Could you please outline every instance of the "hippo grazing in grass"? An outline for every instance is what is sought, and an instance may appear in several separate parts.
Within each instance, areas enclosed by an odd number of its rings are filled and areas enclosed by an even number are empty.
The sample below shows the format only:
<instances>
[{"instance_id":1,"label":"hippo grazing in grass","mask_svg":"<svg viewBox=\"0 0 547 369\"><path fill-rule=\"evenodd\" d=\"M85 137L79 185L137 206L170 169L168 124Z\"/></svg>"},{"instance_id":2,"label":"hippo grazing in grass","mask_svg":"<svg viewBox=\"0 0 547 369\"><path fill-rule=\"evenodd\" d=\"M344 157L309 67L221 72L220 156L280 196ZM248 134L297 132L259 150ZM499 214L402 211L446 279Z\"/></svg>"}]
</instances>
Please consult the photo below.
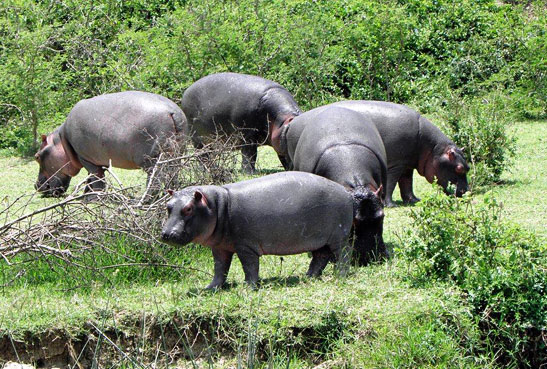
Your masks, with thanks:
<instances>
[{"instance_id":1,"label":"hippo grazing in grass","mask_svg":"<svg viewBox=\"0 0 547 369\"><path fill-rule=\"evenodd\" d=\"M242 150L242 167L248 173L254 172L257 153L257 146L264 144L271 145L278 154L282 164L287 169L285 158L279 154L279 136L281 127L289 123L293 118L302 112L293 97L284 87L272 81L256 76L234 73L216 73L202 78L190 86L185 92L182 99L182 108L187 117L191 135L195 148L201 148L208 137L214 137L219 134L230 135L237 130L243 135Z\"/></svg>"},{"instance_id":2,"label":"hippo grazing in grass","mask_svg":"<svg viewBox=\"0 0 547 369\"><path fill-rule=\"evenodd\" d=\"M469 167L460 149L434 125L422 115L406 106L387 102L360 100L362 101L343 101L328 105L324 107L335 106L347 108L365 114L376 126L382 138L387 155L388 173L386 195L386 206L393 206L392 194L398 182L403 202L407 204L419 201L413 192L413 174L414 168L431 183L437 178L438 183L446 190L449 183L456 186L456 196L460 196L468 190L467 174Z\"/></svg>"},{"instance_id":3,"label":"hippo grazing in grass","mask_svg":"<svg viewBox=\"0 0 547 369\"><path fill-rule=\"evenodd\" d=\"M354 245L360 265L365 265L371 260L387 256L382 236L384 215L383 206L387 176L386 155L382 140L374 124L363 115L348 109L337 107L329 107L325 109L315 109L298 116L283 130L282 137L289 149L288 155L295 170L313 173L324 177L343 185L352 194L354 201L354 217L355 241Z\"/></svg>"},{"instance_id":4,"label":"hippo grazing in grass","mask_svg":"<svg viewBox=\"0 0 547 369\"><path fill-rule=\"evenodd\" d=\"M283 172L223 186L192 186L175 193L167 205L168 217L162 231L162 239L168 243L179 245L195 242L211 248L214 259L214 277L207 289L221 287L225 282L234 252L242 263L246 281L254 287L258 281L259 257L263 255L284 255L297 254L311 251L313 255L307 275L319 277L333 253L337 259L339 272L344 275L347 270L350 248L347 241L352 223L353 204L350 194L339 184L309 173Z\"/></svg>"},{"instance_id":5,"label":"hippo grazing in grass","mask_svg":"<svg viewBox=\"0 0 547 369\"><path fill-rule=\"evenodd\" d=\"M40 166L38 180L35 185L36 189L46 195L59 196L66 191L72 177L78 174L81 168L85 167L91 175L85 190L103 190L104 167L111 166L127 169L142 168L146 170L152 167L163 143L170 138L182 139L187 129L184 113L174 102L160 95L137 91L127 91L98 96L78 102L71 111L63 124L48 136L42 135L42 144L35 157Z\"/></svg>"}]
</instances>

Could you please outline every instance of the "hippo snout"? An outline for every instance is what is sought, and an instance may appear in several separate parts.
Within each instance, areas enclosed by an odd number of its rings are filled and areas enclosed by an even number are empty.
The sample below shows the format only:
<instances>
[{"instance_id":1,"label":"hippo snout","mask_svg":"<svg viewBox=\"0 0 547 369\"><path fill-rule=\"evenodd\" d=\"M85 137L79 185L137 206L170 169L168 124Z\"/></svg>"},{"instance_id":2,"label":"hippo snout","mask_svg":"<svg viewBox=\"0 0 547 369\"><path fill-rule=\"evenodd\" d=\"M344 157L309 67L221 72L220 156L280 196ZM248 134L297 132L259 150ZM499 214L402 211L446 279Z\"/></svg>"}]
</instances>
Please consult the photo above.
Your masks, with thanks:
<instances>
[{"instance_id":1,"label":"hippo snout","mask_svg":"<svg viewBox=\"0 0 547 369\"><path fill-rule=\"evenodd\" d=\"M188 233L184 231L179 231L177 228L167 227L162 230L161 237L162 241L169 244L180 245L184 245L192 241L192 237Z\"/></svg>"},{"instance_id":2,"label":"hippo snout","mask_svg":"<svg viewBox=\"0 0 547 369\"><path fill-rule=\"evenodd\" d=\"M169 231L163 231L161 236L162 240L166 242L170 240L173 237L174 233L175 232Z\"/></svg>"},{"instance_id":3,"label":"hippo snout","mask_svg":"<svg viewBox=\"0 0 547 369\"><path fill-rule=\"evenodd\" d=\"M462 197L464 193L466 193L468 190L468 186L464 186L466 187L458 187L456 190L456 197Z\"/></svg>"},{"instance_id":4,"label":"hippo snout","mask_svg":"<svg viewBox=\"0 0 547 369\"><path fill-rule=\"evenodd\" d=\"M47 178L45 176L39 175L38 179L34 186L36 191L40 192L43 196L59 197L63 195L67 190L69 186L71 177L67 176L54 176Z\"/></svg>"},{"instance_id":5,"label":"hippo snout","mask_svg":"<svg viewBox=\"0 0 547 369\"><path fill-rule=\"evenodd\" d=\"M460 197L469 190L469 186L468 185L467 180L463 181L459 181L457 184L456 189L456 197Z\"/></svg>"}]
</instances>

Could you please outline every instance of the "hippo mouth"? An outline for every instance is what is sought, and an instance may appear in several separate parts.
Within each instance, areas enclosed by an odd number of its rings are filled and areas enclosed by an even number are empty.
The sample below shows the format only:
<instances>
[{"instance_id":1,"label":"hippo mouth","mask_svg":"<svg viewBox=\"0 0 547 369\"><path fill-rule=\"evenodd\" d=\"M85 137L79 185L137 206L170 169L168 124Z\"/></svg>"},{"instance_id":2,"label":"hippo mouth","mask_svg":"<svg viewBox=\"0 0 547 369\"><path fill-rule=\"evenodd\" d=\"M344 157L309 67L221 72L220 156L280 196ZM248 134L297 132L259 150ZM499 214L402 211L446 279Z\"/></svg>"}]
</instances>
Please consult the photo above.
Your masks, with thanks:
<instances>
[{"instance_id":1,"label":"hippo mouth","mask_svg":"<svg viewBox=\"0 0 547 369\"><path fill-rule=\"evenodd\" d=\"M69 186L70 180L66 181L53 177L45 180L39 180L34 184L35 190L41 193L43 197L60 197L65 194Z\"/></svg>"},{"instance_id":2,"label":"hippo mouth","mask_svg":"<svg viewBox=\"0 0 547 369\"><path fill-rule=\"evenodd\" d=\"M179 233L177 232L168 231L164 230L161 235L162 241L163 242L170 245L176 246L180 246L185 245L191 242L193 238L191 235L184 231Z\"/></svg>"},{"instance_id":3,"label":"hippo mouth","mask_svg":"<svg viewBox=\"0 0 547 369\"><path fill-rule=\"evenodd\" d=\"M462 185L456 186L455 184L451 183L449 185L443 188L445 194L448 195L454 195L459 198L463 196L468 190L468 186L467 185L463 186Z\"/></svg>"}]
</instances>

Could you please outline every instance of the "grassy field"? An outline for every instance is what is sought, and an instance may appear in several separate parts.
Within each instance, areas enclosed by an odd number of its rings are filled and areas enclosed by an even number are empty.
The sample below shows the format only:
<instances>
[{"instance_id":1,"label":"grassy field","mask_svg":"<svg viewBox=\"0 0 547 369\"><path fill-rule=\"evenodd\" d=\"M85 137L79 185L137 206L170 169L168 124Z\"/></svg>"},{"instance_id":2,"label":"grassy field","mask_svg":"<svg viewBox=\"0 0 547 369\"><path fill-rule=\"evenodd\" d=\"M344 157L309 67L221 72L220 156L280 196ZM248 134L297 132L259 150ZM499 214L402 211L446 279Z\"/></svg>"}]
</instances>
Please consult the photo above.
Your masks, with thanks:
<instances>
[{"instance_id":1,"label":"grassy field","mask_svg":"<svg viewBox=\"0 0 547 369\"><path fill-rule=\"evenodd\" d=\"M349 276L343 279L335 278L332 266L328 266L322 278L313 281L304 277L309 261L308 255L261 258L261 287L257 292L246 288L240 263L235 261L228 277L229 288L214 293L201 290L212 276L213 261L208 250L199 246L190 246L172 251L173 263L183 261L188 267L176 272L137 272L120 267L114 285L99 278L85 288L65 283L73 277L45 267L28 272L13 285L7 286L9 270L2 260L0 296L0 365L9 360L34 361L45 366L62 365L76 362L88 367L93 362L116 367L143 367L154 364L165 367L285 367L350 368L491 367L494 354L477 357L473 349L478 343L478 335L467 306L462 303L459 291L447 286L427 288L411 288L400 280L401 266L396 254L389 262L364 268L353 268ZM547 190L547 122L519 122L513 127L517 138L517 155L513 168L504 174L504 182L494 188L475 191L472 196L479 200L489 191L493 191L497 199L503 202L505 219L519 224L546 239L547 201L543 198ZM5 205L23 194L32 192L38 166L28 159L0 158L3 182L0 190ZM386 210L385 240L392 246L404 247L405 230L412 224L409 215L413 208L400 206ZM271 148L261 148L259 152L259 168L265 172L281 168ZM116 170L117 175L125 184L144 183L145 176L143 172ZM423 178L415 175L415 193L420 197L434 190ZM37 208L57 200L35 197L30 208ZM72 183L77 183L86 177L82 172ZM122 241L112 247L124 247ZM48 275L41 280L36 274Z\"/></svg>"}]
</instances>

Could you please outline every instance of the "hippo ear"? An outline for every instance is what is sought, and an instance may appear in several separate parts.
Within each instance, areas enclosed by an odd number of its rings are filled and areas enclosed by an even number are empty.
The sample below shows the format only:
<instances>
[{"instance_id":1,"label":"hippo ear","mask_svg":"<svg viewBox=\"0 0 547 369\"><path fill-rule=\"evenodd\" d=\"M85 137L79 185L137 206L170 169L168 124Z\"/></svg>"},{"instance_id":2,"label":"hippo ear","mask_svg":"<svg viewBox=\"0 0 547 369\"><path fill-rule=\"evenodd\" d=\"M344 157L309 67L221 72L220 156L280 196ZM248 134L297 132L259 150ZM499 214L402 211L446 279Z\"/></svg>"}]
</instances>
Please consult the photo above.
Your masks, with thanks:
<instances>
[{"instance_id":1,"label":"hippo ear","mask_svg":"<svg viewBox=\"0 0 547 369\"><path fill-rule=\"evenodd\" d=\"M44 134L42 134L41 137L42 142L47 142L47 136Z\"/></svg>"},{"instance_id":2,"label":"hippo ear","mask_svg":"<svg viewBox=\"0 0 547 369\"><path fill-rule=\"evenodd\" d=\"M195 202L204 206L208 206L207 200L205 196L201 191L197 190L194 193L194 198Z\"/></svg>"},{"instance_id":3,"label":"hippo ear","mask_svg":"<svg viewBox=\"0 0 547 369\"><path fill-rule=\"evenodd\" d=\"M456 160L456 153L454 149L455 148L449 148L446 154L449 160L452 161Z\"/></svg>"},{"instance_id":4,"label":"hippo ear","mask_svg":"<svg viewBox=\"0 0 547 369\"><path fill-rule=\"evenodd\" d=\"M383 188L383 184L381 184L375 192L374 190L374 195L377 197L381 197L382 192Z\"/></svg>"},{"instance_id":5,"label":"hippo ear","mask_svg":"<svg viewBox=\"0 0 547 369\"><path fill-rule=\"evenodd\" d=\"M166 192L171 196L175 195L174 194L174 190L170 189L167 189Z\"/></svg>"}]
</instances>

